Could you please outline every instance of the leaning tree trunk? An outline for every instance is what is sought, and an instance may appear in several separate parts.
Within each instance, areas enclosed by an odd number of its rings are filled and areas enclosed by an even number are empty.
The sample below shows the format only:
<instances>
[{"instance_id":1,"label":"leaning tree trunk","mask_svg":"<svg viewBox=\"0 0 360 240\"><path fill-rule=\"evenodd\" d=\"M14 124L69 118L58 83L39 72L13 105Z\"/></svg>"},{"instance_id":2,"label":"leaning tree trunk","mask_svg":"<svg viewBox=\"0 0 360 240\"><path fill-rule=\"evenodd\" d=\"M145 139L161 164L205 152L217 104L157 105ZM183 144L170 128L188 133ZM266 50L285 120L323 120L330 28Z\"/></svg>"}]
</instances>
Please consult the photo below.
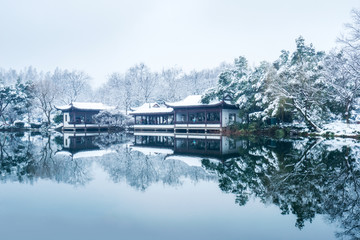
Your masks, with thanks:
<instances>
[{"instance_id":1,"label":"leaning tree trunk","mask_svg":"<svg viewBox=\"0 0 360 240\"><path fill-rule=\"evenodd\" d=\"M303 116L307 124L313 128L317 132L321 132L322 130L316 123L312 121L308 115L294 99L293 101L293 105L298 112Z\"/></svg>"}]
</instances>

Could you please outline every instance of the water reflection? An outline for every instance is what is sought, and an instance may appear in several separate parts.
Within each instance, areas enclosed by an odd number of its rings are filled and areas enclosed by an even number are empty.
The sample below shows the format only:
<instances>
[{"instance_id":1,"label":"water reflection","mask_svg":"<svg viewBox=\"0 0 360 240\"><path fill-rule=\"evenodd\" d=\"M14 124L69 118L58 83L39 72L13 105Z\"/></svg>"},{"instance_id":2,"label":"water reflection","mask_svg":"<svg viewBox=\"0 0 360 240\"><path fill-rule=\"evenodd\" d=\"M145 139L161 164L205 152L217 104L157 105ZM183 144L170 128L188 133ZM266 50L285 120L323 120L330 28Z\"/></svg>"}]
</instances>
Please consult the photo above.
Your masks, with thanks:
<instances>
[{"instance_id":1,"label":"water reflection","mask_svg":"<svg viewBox=\"0 0 360 240\"><path fill-rule=\"evenodd\" d=\"M272 203L279 207L283 214L294 214L297 218L295 225L299 228L303 228L306 221L311 222L317 214L323 214L332 222L338 222L344 231L336 233L338 237L347 237L354 239L360 239L360 203L359 199L360 175L360 167L359 163L360 151L359 142L351 139L331 140L309 139L286 140L254 139L245 139L239 150L242 156L222 162L215 163L207 160L203 161L205 168L219 174L219 186L224 192L236 194L236 203L242 206L246 204L251 196L257 197L264 203Z\"/></svg>"},{"instance_id":2,"label":"water reflection","mask_svg":"<svg viewBox=\"0 0 360 240\"><path fill-rule=\"evenodd\" d=\"M217 182L224 193L234 194L236 203L244 207L253 196L265 204L270 204L278 207L284 215L289 214L296 216L295 225L301 229L319 215L325 216L329 222L339 224L342 230L337 233L337 237L347 239L360 239L360 203L359 199L360 175L360 143L353 139L338 139L328 140L312 138L279 140L260 138L233 139L222 136L195 136L163 134L159 135L141 135L133 136L122 133L112 134L90 134L42 135L0 133L0 181L4 183L8 182L33 183L42 179L79 186L84 186L93 180L92 167L94 162L105 171L113 183L125 182L134 189L145 192L151 185L158 183L174 187L182 185L185 179L195 183L203 180Z\"/></svg>"},{"instance_id":3,"label":"water reflection","mask_svg":"<svg viewBox=\"0 0 360 240\"><path fill-rule=\"evenodd\" d=\"M15 181L28 183L32 183L38 179L49 179L58 182L62 182L77 185L82 185L91 180L89 169L90 163L81 159L73 159L67 156L54 154L62 148L57 142L59 140L49 135L45 136L41 136L37 135L33 136L29 134L24 135L8 134L0 133L0 150L1 154L0 165L1 181L5 182L10 181Z\"/></svg>"},{"instance_id":4,"label":"water reflection","mask_svg":"<svg viewBox=\"0 0 360 240\"><path fill-rule=\"evenodd\" d=\"M229 158L239 156L239 152L237 146L241 141L229 138L229 137L223 136L189 135L176 135L172 134L152 135L145 135L136 135L132 148L141 151L146 151L151 149L153 151L162 152L174 155L198 156L203 158L206 157L213 158L221 161Z\"/></svg>"},{"instance_id":5,"label":"water reflection","mask_svg":"<svg viewBox=\"0 0 360 240\"><path fill-rule=\"evenodd\" d=\"M128 144L117 146L116 150L116 154L100 161L105 170L107 171L114 182L126 181L131 186L139 190L144 191L152 184L160 182L167 185L173 186L177 186L182 184L184 178L189 179L194 182L201 180L211 180L215 181L217 179L216 174L207 172L201 166L201 159L197 160L200 162L200 166L194 166L178 159L171 158L174 152L174 138L166 135L159 136L136 136L133 141Z\"/></svg>"}]
</instances>

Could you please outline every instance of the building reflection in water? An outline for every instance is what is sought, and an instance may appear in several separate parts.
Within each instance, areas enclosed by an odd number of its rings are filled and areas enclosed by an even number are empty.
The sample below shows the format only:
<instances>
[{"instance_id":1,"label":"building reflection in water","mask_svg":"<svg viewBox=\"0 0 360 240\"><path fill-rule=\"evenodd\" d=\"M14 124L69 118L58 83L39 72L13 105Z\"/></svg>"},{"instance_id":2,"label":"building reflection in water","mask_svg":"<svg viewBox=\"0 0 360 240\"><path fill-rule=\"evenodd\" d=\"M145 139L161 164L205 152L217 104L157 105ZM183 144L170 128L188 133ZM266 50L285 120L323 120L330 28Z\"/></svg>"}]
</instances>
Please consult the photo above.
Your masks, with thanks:
<instances>
[{"instance_id":1,"label":"building reflection in water","mask_svg":"<svg viewBox=\"0 0 360 240\"><path fill-rule=\"evenodd\" d=\"M70 154L73 158L90 157L99 157L109 153L114 152L110 148L111 145L115 143L121 142L123 134L119 139L119 135L112 135L106 132L90 133L83 132L81 133L69 133L65 132L63 135L63 146L62 151L57 152L57 154L62 154L66 153Z\"/></svg>"},{"instance_id":2,"label":"building reflection in water","mask_svg":"<svg viewBox=\"0 0 360 240\"><path fill-rule=\"evenodd\" d=\"M176 158L177 154L175 149L176 141L173 134L164 133L161 135L134 136L109 134L87 133L76 134L66 133L63 140L63 149L56 154L67 154L74 158L87 158L96 159L96 163L101 165L104 170L108 173L113 182L125 182L136 189L144 191L153 184L159 182L173 186L181 185L184 179L188 179L194 182L201 180L209 181L207 180L216 181L217 179L216 174L208 172L201 166L202 156L208 155L203 151L197 150L196 154L186 155L186 159ZM198 144L207 139L189 139L186 141L193 142L199 140ZM217 149L221 149L220 144L220 137L216 140ZM216 151L215 155L210 154L212 157L219 156L220 151ZM180 153L183 154L185 149L180 149ZM215 140L211 138L211 143ZM179 139L182 141L186 139ZM194 155L198 157L193 158Z\"/></svg>"},{"instance_id":3,"label":"building reflection in water","mask_svg":"<svg viewBox=\"0 0 360 240\"><path fill-rule=\"evenodd\" d=\"M99 150L100 148L99 146L95 144L94 140L99 136L100 136L100 133L75 133L77 134L71 133L64 133L63 136L64 137L63 144L63 149L68 151L73 154L82 151Z\"/></svg>"},{"instance_id":4,"label":"building reflection in water","mask_svg":"<svg viewBox=\"0 0 360 240\"><path fill-rule=\"evenodd\" d=\"M131 150L138 151L145 154L158 153L158 154L190 156L196 157L211 158L217 159L222 161L230 158L239 156L238 148L241 144L241 141L230 138L226 136L189 135L168 133L141 133L142 134L136 133L130 146ZM100 139L102 139L109 135L108 133L64 133L63 137L63 150L68 152L75 156L79 153L88 152L97 155L97 152L103 152L106 148L101 143Z\"/></svg>"},{"instance_id":5,"label":"building reflection in water","mask_svg":"<svg viewBox=\"0 0 360 240\"><path fill-rule=\"evenodd\" d=\"M183 155L196 157L211 158L217 159L222 161L229 158L239 156L238 148L241 143L241 141L230 138L226 136L190 135L184 135L164 133L157 135L152 135L151 133L145 134L147 133L137 134L136 132L134 143L131 147L135 150L141 151L145 151L145 149L151 149L156 152L165 152L164 149L168 149L167 154L178 155Z\"/></svg>"}]
</instances>

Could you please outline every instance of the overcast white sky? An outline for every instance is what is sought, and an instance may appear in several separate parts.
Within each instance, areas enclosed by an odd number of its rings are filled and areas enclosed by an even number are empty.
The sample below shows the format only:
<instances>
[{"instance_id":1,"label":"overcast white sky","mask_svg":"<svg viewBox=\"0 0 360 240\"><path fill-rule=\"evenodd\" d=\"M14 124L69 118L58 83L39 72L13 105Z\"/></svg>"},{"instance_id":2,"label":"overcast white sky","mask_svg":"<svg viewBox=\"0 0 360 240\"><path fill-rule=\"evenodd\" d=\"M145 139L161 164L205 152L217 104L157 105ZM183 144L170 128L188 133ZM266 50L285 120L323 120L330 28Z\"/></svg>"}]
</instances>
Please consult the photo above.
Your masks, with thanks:
<instances>
[{"instance_id":1,"label":"overcast white sky","mask_svg":"<svg viewBox=\"0 0 360 240\"><path fill-rule=\"evenodd\" d=\"M253 64L263 60L273 61L279 56L282 49L290 50L294 49L294 40L301 34L308 43L313 43L317 50L328 50L334 47L336 39L343 30L344 23L351 22L351 8L360 8L359 0L201 0L50 0L0 0L0 67L20 69L31 65L40 70L54 70L57 66L61 68L83 70L93 77L92 85L97 86L106 81L108 75L115 71L124 72L136 63L143 62L153 70L160 70L164 67L178 66L187 71L213 67L224 61L232 62L234 58L243 55Z\"/></svg>"}]
</instances>

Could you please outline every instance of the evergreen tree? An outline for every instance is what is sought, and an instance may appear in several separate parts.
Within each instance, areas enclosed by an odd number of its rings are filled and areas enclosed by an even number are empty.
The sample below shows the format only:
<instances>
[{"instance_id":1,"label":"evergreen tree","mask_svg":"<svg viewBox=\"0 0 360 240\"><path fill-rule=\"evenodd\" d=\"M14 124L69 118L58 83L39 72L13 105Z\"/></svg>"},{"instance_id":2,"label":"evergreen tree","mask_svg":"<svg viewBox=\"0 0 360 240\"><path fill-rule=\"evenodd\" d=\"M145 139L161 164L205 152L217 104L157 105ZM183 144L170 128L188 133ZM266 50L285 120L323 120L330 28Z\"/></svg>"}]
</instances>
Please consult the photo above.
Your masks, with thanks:
<instances>
[{"instance_id":1,"label":"evergreen tree","mask_svg":"<svg viewBox=\"0 0 360 240\"><path fill-rule=\"evenodd\" d=\"M288 52L283 51L281 56L274 64L274 66L277 71L277 75L271 85L273 96L277 98L280 97L283 101L283 105L288 106L296 111L298 117L304 119L305 123L313 130L318 131L322 131L319 125L328 112L326 105L326 94L323 73L323 61L325 54L324 52L316 52L312 44L306 46L304 38L300 37L296 41L296 49L290 56Z\"/></svg>"},{"instance_id":2,"label":"evergreen tree","mask_svg":"<svg viewBox=\"0 0 360 240\"><path fill-rule=\"evenodd\" d=\"M15 85L8 86L0 85L0 117L2 121L5 125L13 123L14 121L18 119L24 114L25 114L30 104L31 99L33 98L31 88L32 84L29 82L25 83L21 83L19 78Z\"/></svg>"},{"instance_id":3,"label":"evergreen tree","mask_svg":"<svg viewBox=\"0 0 360 240\"><path fill-rule=\"evenodd\" d=\"M225 71L220 74L216 87L208 90L204 95L202 99L203 103L207 103L214 99L222 99L226 96L230 96L233 102L239 106L239 115L248 123L251 121L261 121L267 118L274 110L271 104L272 99L268 89L271 79L272 65L266 62L262 62L259 66L252 70L252 69L248 67L248 63L245 57L240 57L234 60L234 67Z\"/></svg>"}]
</instances>

